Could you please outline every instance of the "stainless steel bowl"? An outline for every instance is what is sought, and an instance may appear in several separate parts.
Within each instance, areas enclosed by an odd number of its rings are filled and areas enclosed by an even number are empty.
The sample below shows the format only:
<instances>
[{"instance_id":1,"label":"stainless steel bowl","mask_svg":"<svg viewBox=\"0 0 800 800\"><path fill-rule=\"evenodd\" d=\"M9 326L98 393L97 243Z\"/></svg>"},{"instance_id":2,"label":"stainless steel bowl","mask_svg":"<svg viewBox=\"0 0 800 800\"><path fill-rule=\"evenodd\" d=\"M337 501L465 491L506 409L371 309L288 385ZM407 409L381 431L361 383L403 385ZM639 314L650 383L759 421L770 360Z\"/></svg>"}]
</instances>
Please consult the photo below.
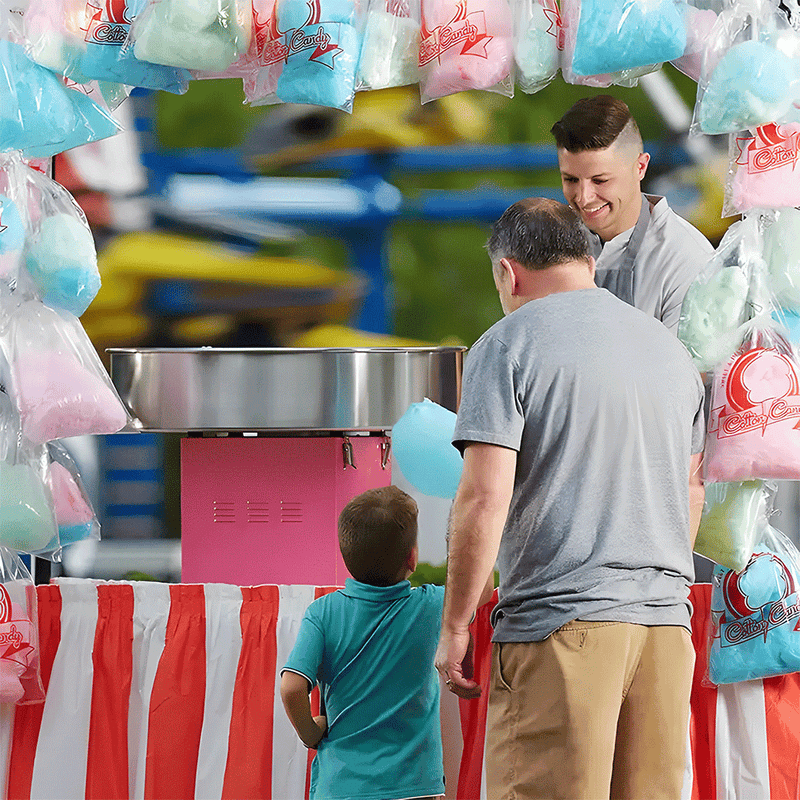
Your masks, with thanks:
<instances>
[{"instance_id":1,"label":"stainless steel bowl","mask_svg":"<svg viewBox=\"0 0 800 800\"><path fill-rule=\"evenodd\" d=\"M317 348L258 348L236 349L206 348L109 348L112 380L141 430L165 432L226 431L264 431L308 433L330 431L388 431L411 404L426 397L456 412L465 347Z\"/></svg>"}]
</instances>

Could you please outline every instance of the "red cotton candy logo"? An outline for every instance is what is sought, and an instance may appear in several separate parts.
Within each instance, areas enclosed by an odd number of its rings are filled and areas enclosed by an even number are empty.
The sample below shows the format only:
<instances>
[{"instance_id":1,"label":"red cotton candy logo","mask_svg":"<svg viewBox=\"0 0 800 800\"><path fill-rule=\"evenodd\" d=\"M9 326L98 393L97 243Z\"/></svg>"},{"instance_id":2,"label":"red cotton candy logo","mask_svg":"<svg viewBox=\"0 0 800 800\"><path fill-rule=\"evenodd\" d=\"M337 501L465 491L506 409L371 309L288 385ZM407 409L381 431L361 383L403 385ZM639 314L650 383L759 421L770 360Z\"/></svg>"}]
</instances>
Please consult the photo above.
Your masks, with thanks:
<instances>
[{"instance_id":1,"label":"red cotton candy logo","mask_svg":"<svg viewBox=\"0 0 800 800\"><path fill-rule=\"evenodd\" d=\"M486 48L493 37L487 34L485 15L483 10L468 12L466 0L457 3L455 15L446 23L429 30L426 26L423 13L419 59L419 67L440 58L443 53L452 48L461 45L460 55L470 55L485 59L489 58Z\"/></svg>"},{"instance_id":2,"label":"red cotton candy logo","mask_svg":"<svg viewBox=\"0 0 800 800\"><path fill-rule=\"evenodd\" d=\"M798 154L798 131L792 131L785 127L772 123L756 128L756 133L754 137L737 138L736 142L739 152L735 164L747 167L747 172L751 174L760 173L775 169L788 164L796 164Z\"/></svg>"}]
</instances>

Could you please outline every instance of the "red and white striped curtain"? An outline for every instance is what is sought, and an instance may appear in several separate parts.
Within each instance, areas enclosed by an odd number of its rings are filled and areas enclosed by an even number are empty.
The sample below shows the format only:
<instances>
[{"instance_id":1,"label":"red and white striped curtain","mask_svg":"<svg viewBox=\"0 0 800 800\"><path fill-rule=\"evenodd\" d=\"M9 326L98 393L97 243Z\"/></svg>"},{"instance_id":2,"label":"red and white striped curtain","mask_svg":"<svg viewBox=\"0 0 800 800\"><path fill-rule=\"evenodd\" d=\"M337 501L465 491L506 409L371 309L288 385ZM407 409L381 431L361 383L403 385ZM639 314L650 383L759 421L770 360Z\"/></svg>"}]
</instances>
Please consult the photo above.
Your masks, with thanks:
<instances>
[{"instance_id":1,"label":"red and white striped curtain","mask_svg":"<svg viewBox=\"0 0 800 800\"><path fill-rule=\"evenodd\" d=\"M278 672L287 657L306 606L330 588L295 586L178 585L62 579L38 588L43 680L48 693L44 705L0 706L0 747L7 753L0 777L8 798L180 799L301 800L307 796L311 754L301 745L284 714L278 691ZM800 680L798 674L712 689L701 684L711 587L698 585L693 588L694 638L699 657L692 703L692 722L687 744L692 756L684 791L684 799L795 800L800 792ZM459 701L443 691L442 719L449 797L472 800L485 797L483 761L486 695L475 701ZM482 608L475 623L477 673L480 680L488 681L490 642L489 606Z\"/></svg>"}]
</instances>

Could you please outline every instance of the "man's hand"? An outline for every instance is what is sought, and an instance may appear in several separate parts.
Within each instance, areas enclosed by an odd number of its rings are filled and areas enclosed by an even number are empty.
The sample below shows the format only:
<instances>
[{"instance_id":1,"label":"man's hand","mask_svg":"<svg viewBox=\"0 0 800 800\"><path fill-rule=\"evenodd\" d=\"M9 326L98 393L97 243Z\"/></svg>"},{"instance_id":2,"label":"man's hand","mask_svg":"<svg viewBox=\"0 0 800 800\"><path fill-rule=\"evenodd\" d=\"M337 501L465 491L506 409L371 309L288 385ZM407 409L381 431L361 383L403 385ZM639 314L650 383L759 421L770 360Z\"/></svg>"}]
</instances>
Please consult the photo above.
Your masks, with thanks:
<instances>
[{"instance_id":1,"label":"man's hand","mask_svg":"<svg viewBox=\"0 0 800 800\"><path fill-rule=\"evenodd\" d=\"M327 732L327 717L319 715L321 716L314 716L313 721L318 728L321 732L318 740L312 745L308 745L309 749L316 749L320 742Z\"/></svg>"},{"instance_id":2,"label":"man's hand","mask_svg":"<svg viewBox=\"0 0 800 800\"><path fill-rule=\"evenodd\" d=\"M442 630L435 659L435 667L444 678L449 690L461 698L470 699L479 697L481 693L481 686L472 679L473 670L472 657L472 638L468 630L458 632Z\"/></svg>"}]
</instances>

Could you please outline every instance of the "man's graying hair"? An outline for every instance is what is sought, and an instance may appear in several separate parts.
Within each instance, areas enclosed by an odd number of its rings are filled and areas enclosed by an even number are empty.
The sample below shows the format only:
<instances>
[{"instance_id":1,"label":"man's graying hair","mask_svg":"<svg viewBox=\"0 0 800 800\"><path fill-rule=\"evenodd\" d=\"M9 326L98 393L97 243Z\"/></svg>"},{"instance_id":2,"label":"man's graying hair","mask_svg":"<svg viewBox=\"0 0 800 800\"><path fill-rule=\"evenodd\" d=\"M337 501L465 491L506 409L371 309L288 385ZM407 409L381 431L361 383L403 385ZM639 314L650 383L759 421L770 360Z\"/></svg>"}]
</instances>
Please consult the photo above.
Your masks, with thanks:
<instances>
[{"instance_id":1,"label":"man's graying hair","mask_svg":"<svg viewBox=\"0 0 800 800\"><path fill-rule=\"evenodd\" d=\"M527 269L539 270L571 261L588 261L590 256L588 240L580 219L569 207L555 201L541 198L530 198L518 202L508 208L494 225L486 247L493 264L504 258L513 259Z\"/></svg>"}]
</instances>

